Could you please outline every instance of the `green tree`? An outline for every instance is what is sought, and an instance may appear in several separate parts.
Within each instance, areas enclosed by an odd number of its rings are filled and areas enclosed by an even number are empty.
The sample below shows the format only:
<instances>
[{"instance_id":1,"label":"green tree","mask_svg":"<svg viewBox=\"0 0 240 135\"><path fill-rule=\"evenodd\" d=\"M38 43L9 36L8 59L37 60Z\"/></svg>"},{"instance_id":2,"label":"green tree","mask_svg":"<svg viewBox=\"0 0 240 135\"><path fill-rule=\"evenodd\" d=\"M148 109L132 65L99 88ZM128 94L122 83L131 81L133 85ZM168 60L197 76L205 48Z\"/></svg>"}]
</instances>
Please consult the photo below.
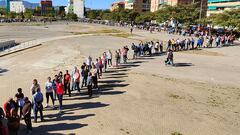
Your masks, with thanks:
<instances>
[{"instance_id":1,"label":"green tree","mask_svg":"<svg viewBox=\"0 0 240 135\"><path fill-rule=\"evenodd\" d=\"M24 19L24 16L22 11L21 13L17 13L16 16L16 18L23 19Z\"/></svg>"},{"instance_id":2,"label":"green tree","mask_svg":"<svg viewBox=\"0 0 240 135\"><path fill-rule=\"evenodd\" d=\"M196 4L191 4L189 5L168 6L165 6L161 9L155 12L155 19L159 22L164 22L171 19L177 20L179 22L186 25L195 24L196 24L199 16L199 6L198 8Z\"/></svg>"},{"instance_id":3,"label":"green tree","mask_svg":"<svg viewBox=\"0 0 240 135\"><path fill-rule=\"evenodd\" d=\"M215 25L226 27L230 28L237 29L240 31L240 9L232 9L234 10L229 10L222 12L224 13L215 14L211 16L210 16L209 20Z\"/></svg>"},{"instance_id":4,"label":"green tree","mask_svg":"<svg viewBox=\"0 0 240 135\"><path fill-rule=\"evenodd\" d=\"M6 8L0 8L0 15L6 15Z\"/></svg>"},{"instance_id":5,"label":"green tree","mask_svg":"<svg viewBox=\"0 0 240 135\"><path fill-rule=\"evenodd\" d=\"M76 21L78 17L77 16L77 15L73 13L68 13L70 14L66 14L68 15L66 16L68 20L71 20Z\"/></svg>"},{"instance_id":6,"label":"green tree","mask_svg":"<svg viewBox=\"0 0 240 135\"><path fill-rule=\"evenodd\" d=\"M24 18L31 19L33 15L34 11L33 13L33 10L29 9L25 9L27 10L23 13Z\"/></svg>"},{"instance_id":7,"label":"green tree","mask_svg":"<svg viewBox=\"0 0 240 135\"><path fill-rule=\"evenodd\" d=\"M151 22L152 19L153 21L154 17L154 13L148 12L142 14L141 15L136 17L135 21L136 23L140 23Z\"/></svg>"},{"instance_id":8,"label":"green tree","mask_svg":"<svg viewBox=\"0 0 240 135\"><path fill-rule=\"evenodd\" d=\"M87 18L94 19L95 19L99 16L100 12L97 10L91 10L86 13Z\"/></svg>"},{"instance_id":9,"label":"green tree","mask_svg":"<svg viewBox=\"0 0 240 135\"><path fill-rule=\"evenodd\" d=\"M13 19L16 18L16 14L17 16L16 12L10 12L9 14L9 18Z\"/></svg>"}]
</instances>

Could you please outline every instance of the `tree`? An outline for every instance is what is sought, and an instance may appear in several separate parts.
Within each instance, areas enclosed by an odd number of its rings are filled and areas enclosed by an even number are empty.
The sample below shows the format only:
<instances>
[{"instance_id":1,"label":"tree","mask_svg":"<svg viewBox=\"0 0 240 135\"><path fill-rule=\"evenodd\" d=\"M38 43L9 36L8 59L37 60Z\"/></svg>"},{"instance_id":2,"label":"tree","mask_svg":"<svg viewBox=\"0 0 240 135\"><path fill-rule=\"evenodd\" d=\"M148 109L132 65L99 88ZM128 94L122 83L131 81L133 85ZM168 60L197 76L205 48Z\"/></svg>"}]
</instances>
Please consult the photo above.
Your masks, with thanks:
<instances>
[{"instance_id":1,"label":"tree","mask_svg":"<svg viewBox=\"0 0 240 135\"><path fill-rule=\"evenodd\" d=\"M78 17L77 16L76 14L72 13L68 13L66 17L67 17L68 20L71 20L76 21Z\"/></svg>"},{"instance_id":2,"label":"tree","mask_svg":"<svg viewBox=\"0 0 240 135\"><path fill-rule=\"evenodd\" d=\"M27 10L23 13L24 18L31 19L33 15L34 11L33 13L33 10L29 9L25 9Z\"/></svg>"},{"instance_id":3,"label":"tree","mask_svg":"<svg viewBox=\"0 0 240 135\"><path fill-rule=\"evenodd\" d=\"M9 18L13 19L16 18L16 12L10 12L9 14Z\"/></svg>"},{"instance_id":4,"label":"tree","mask_svg":"<svg viewBox=\"0 0 240 135\"><path fill-rule=\"evenodd\" d=\"M209 20L215 25L226 27L230 28L237 29L240 31L240 9L232 9L234 10L229 10L222 12L224 13L215 14L211 16L210 16Z\"/></svg>"},{"instance_id":5,"label":"tree","mask_svg":"<svg viewBox=\"0 0 240 135\"><path fill-rule=\"evenodd\" d=\"M151 22L154 18L154 13L148 12L142 14L141 15L136 17L135 21L136 23L140 23Z\"/></svg>"},{"instance_id":6,"label":"tree","mask_svg":"<svg viewBox=\"0 0 240 135\"><path fill-rule=\"evenodd\" d=\"M94 19L95 19L99 16L100 12L97 10L91 10L86 13L87 18Z\"/></svg>"},{"instance_id":7,"label":"tree","mask_svg":"<svg viewBox=\"0 0 240 135\"><path fill-rule=\"evenodd\" d=\"M161 9L155 12L155 19L159 22L165 22L165 21L173 19L179 22L180 23L187 25L194 24L196 24L197 21L199 16L199 6L198 8L196 4L192 4L188 5L184 5L170 6L165 6Z\"/></svg>"},{"instance_id":8,"label":"tree","mask_svg":"<svg viewBox=\"0 0 240 135\"><path fill-rule=\"evenodd\" d=\"M0 15L6 15L6 8L0 8Z\"/></svg>"}]
</instances>

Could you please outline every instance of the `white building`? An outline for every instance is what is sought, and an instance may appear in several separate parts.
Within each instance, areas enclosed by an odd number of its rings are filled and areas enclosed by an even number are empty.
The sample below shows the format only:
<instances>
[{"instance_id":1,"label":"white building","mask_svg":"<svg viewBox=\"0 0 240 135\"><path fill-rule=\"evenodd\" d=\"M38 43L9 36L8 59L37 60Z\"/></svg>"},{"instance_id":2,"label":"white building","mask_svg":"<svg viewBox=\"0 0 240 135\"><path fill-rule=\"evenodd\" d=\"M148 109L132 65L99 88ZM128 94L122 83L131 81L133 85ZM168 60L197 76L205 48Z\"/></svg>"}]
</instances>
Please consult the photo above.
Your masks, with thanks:
<instances>
[{"instance_id":1,"label":"white building","mask_svg":"<svg viewBox=\"0 0 240 135\"><path fill-rule=\"evenodd\" d=\"M72 13L76 14L79 18L84 18L84 0L68 0L68 4L66 8L65 7L65 11L68 15L68 13Z\"/></svg>"},{"instance_id":2,"label":"white building","mask_svg":"<svg viewBox=\"0 0 240 135\"><path fill-rule=\"evenodd\" d=\"M25 12L25 7L23 3L23 1L19 0L21 1L10 1L10 11L13 12L19 13L24 12Z\"/></svg>"},{"instance_id":3,"label":"white building","mask_svg":"<svg viewBox=\"0 0 240 135\"><path fill-rule=\"evenodd\" d=\"M73 0L73 12L80 18L84 18L84 0Z\"/></svg>"}]
</instances>

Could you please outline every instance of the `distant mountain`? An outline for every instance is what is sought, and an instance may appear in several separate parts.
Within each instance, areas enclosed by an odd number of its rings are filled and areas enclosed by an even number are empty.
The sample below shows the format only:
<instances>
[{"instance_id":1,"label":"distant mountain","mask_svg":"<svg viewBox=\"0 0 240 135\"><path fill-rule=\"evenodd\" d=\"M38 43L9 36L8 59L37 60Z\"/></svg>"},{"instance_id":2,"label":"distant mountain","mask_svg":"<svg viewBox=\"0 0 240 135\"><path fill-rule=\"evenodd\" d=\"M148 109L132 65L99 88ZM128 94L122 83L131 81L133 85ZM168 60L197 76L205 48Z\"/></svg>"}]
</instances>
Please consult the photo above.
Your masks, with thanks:
<instances>
[{"instance_id":1,"label":"distant mountain","mask_svg":"<svg viewBox=\"0 0 240 135\"><path fill-rule=\"evenodd\" d=\"M25 8L31 9L35 9L38 5L39 7L39 3L31 3L27 1L23 1L23 3L25 6ZM4 1L0 1L0 7L5 7L6 3L5 5L5 0Z\"/></svg>"}]
</instances>

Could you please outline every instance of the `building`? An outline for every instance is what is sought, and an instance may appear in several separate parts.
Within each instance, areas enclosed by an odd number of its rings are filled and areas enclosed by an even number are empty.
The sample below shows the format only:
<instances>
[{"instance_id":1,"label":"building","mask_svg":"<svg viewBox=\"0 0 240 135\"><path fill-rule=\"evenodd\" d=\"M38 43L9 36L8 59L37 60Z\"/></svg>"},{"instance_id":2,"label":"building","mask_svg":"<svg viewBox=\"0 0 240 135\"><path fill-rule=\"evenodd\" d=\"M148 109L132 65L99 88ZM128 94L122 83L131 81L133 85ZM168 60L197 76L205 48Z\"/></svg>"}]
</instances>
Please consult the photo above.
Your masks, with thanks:
<instances>
[{"instance_id":1,"label":"building","mask_svg":"<svg viewBox=\"0 0 240 135\"><path fill-rule=\"evenodd\" d=\"M22 0L18 0L20 1L10 1L10 12L14 12L18 13L25 12L25 7Z\"/></svg>"},{"instance_id":2,"label":"building","mask_svg":"<svg viewBox=\"0 0 240 135\"><path fill-rule=\"evenodd\" d=\"M73 13L73 0L68 0L67 8L66 6L65 9L66 14L70 14Z\"/></svg>"},{"instance_id":3,"label":"building","mask_svg":"<svg viewBox=\"0 0 240 135\"><path fill-rule=\"evenodd\" d=\"M54 7L54 8L56 15L64 15L65 13L65 7L67 6L58 6Z\"/></svg>"},{"instance_id":4,"label":"building","mask_svg":"<svg viewBox=\"0 0 240 135\"><path fill-rule=\"evenodd\" d=\"M125 8L125 2L116 2L112 4L111 3L110 11L112 12L113 11L120 10Z\"/></svg>"},{"instance_id":5,"label":"building","mask_svg":"<svg viewBox=\"0 0 240 135\"><path fill-rule=\"evenodd\" d=\"M160 9L160 7L166 4L166 0L151 0L151 7L150 11L153 12L154 12Z\"/></svg>"},{"instance_id":6,"label":"building","mask_svg":"<svg viewBox=\"0 0 240 135\"><path fill-rule=\"evenodd\" d=\"M125 0L125 9L132 9L138 12L143 12L150 11L151 0Z\"/></svg>"},{"instance_id":7,"label":"building","mask_svg":"<svg viewBox=\"0 0 240 135\"><path fill-rule=\"evenodd\" d=\"M175 6L178 5L185 5L190 4L197 3L198 7L200 7L201 11L201 15L200 15L201 17L199 18L205 17L206 15L207 8L208 2L208 0L151 0L151 10L149 11L154 12L158 10L165 5Z\"/></svg>"},{"instance_id":8,"label":"building","mask_svg":"<svg viewBox=\"0 0 240 135\"><path fill-rule=\"evenodd\" d=\"M50 0L41 0L41 4L40 2L41 8L41 15L44 16L52 12L53 10L52 1Z\"/></svg>"},{"instance_id":9,"label":"building","mask_svg":"<svg viewBox=\"0 0 240 135\"><path fill-rule=\"evenodd\" d=\"M84 3L85 5L84 0L68 0L68 4L66 8L65 9L66 14L71 13L73 13L77 15L79 19L80 18L84 18Z\"/></svg>"},{"instance_id":10,"label":"building","mask_svg":"<svg viewBox=\"0 0 240 135\"><path fill-rule=\"evenodd\" d=\"M73 0L73 13L76 14L78 18L84 18L84 0Z\"/></svg>"},{"instance_id":11,"label":"building","mask_svg":"<svg viewBox=\"0 0 240 135\"><path fill-rule=\"evenodd\" d=\"M240 0L208 0L208 5L207 16L210 16L212 14L221 13L226 10L235 9L240 8Z\"/></svg>"}]
</instances>

